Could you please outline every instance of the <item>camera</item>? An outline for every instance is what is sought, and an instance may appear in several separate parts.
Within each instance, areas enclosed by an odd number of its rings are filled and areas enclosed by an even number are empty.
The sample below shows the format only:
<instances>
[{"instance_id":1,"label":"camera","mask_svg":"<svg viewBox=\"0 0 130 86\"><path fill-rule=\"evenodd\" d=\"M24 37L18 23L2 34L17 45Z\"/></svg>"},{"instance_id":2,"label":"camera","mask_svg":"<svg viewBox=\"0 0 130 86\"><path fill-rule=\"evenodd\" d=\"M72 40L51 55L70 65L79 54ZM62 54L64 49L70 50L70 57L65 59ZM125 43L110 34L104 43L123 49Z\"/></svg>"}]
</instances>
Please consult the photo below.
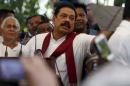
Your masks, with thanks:
<instances>
[{"instance_id":1,"label":"camera","mask_svg":"<svg viewBox=\"0 0 130 86\"><path fill-rule=\"evenodd\" d=\"M24 72L23 66L19 58L20 57L0 57L0 80L7 81L18 81L24 79L25 76L23 75L25 75Z\"/></svg>"}]
</instances>

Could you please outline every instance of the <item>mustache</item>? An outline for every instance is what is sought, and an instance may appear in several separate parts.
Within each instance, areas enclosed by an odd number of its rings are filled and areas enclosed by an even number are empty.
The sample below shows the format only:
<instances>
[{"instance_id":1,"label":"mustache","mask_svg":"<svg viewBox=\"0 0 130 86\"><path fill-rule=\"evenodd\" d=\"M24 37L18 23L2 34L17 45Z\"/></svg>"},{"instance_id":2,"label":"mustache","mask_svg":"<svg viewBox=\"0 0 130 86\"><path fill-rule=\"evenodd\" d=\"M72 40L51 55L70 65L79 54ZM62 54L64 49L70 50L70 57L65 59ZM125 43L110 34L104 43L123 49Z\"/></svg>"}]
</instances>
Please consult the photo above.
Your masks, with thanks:
<instances>
[{"instance_id":1,"label":"mustache","mask_svg":"<svg viewBox=\"0 0 130 86\"><path fill-rule=\"evenodd\" d=\"M61 24L61 26L65 26L69 28L70 28L70 23L67 21L65 21L65 22Z\"/></svg>"}]
</instances>

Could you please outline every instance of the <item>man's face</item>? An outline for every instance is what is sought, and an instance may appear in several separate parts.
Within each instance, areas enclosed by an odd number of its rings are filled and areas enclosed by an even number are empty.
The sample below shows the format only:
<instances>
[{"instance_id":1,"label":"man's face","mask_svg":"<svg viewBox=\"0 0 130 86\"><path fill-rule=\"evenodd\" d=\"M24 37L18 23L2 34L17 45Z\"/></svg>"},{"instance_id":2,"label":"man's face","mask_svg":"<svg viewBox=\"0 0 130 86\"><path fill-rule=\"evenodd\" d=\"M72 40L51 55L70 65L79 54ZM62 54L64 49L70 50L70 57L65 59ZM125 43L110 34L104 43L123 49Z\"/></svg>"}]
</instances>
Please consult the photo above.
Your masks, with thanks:
<instances>
[{"instance_id":1,"label":"man's face","mask_svg":"<svg viewBox=\"0 0 130 86\"><path fill-rule=\"evenodd\" d=\"M27 24L29 31L30 32L33 34L35 33L37 27L42 21L40 16L36 16L32 17L29 21L28 20L29 24Z\"/></svg>"},{"instance_id":2,"label":"man's face","mask_svg":"<svg viewBox=\"0 0 130 86\"><path fill-rule=\"evenodd\" d=\"M75 19L75 14L74 10L71 10L73 9L66 7L64 7L60 9L59 13L55 16L53 18L54 25L55 27L54 31L56 31L61 34L64 34L65 35L73 31L74 27Z\"/></svg>"},{"instance_id":3,"label":"man's face","mask_svg":"<svg viewBox=\"0 0 130 86\"><path fill-rule=\"evenodd\" d=\"M5 19L6 17L10 16L14 16L14 14L12 13L9 13L5 14ZM1 24L4 19L4 18L0 17L0 27L1 25ZM0 28L0 36L1 34L1 26Z\"/></svg>"},{"instance_id":4,"label":"man's face","mask_svg":"<svg viewBox=\"0 0 130 86\"><path fill-rule=\"evenodd\" d=\"M90 22L92 18L93 20L94 15L91 7L88 5L87 7L88 19Z\"/></svg>"},{"instance_id":5,"label":"man's face","mask_svg":"<svg viewBox=\"0 0 130 86\"><path fill-rule=\"evenodd\" d=\"M15 20L10 18L11 19L8 19L5 23L4 28L2 28L2 35L4 39L11 39L15 40L16 38L16 41L19 35L19 32L20 30L16 24L16 21Z\"/></svg>"},{"instance_id":6,"label":"man's face","mask_svg":"<svg viewBox=\"0 0 130 86\"><path fill-rule=\"evenodd\" d=\"M85 12L82 8L76 8L77 18L76 19L75 26L75 30L73 31L79 32L83 32L84 30L85 28L86 30L86 26L88 21L87 16Z\"/></svg>"}]
</instances>

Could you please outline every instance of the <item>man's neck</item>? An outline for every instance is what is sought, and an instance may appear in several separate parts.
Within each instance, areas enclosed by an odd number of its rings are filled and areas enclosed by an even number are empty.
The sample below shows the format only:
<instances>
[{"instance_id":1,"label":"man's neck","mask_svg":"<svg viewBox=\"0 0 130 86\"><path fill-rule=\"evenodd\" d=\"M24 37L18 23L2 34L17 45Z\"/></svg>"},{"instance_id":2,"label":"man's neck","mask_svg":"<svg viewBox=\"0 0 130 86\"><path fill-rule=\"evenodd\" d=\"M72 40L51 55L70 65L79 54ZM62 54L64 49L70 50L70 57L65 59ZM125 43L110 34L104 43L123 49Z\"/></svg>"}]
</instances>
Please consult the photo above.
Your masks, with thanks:
<instances>
[{"instance_id":1,"label":"man's neck","mask_svg":"<svg viewBox=\"0 0 130 86\"><path fill-rule=\"evenodd\" d=\"M54 30L52 33L54 39L57 40L64 36L65 36L65 34L59 33L58 32Z\"/></svg>"},{"instance_id":2,"label":"man's neck","mask_svg":"<svg viewBox=\"0 0 130 86\"><path fill-rule=\"evenodd\" d=\"M4 45L9 47L12 48L16 47L18 44L18 42L14 40L13 41L11 40L12 41L6 40L4 40L3 43Z\"/></svg>"}]
</instances>

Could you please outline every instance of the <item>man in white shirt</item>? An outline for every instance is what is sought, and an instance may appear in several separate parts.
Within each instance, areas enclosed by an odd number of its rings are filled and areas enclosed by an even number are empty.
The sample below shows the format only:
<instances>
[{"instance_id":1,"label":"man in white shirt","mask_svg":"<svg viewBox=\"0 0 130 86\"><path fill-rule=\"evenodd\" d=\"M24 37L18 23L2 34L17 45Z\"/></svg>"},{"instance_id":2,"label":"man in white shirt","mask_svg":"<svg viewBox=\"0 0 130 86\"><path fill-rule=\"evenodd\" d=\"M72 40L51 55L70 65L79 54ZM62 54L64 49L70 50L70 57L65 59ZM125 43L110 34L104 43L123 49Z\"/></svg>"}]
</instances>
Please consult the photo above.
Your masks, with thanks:
<instances>
[{"instance_id":1,"label":"man in white shirt","mask_svg":"<svg viewBox=\"0 0 130 86\"><path fill-rule=\"evenodd\" d=\"M115 58L112 60L115 61L124 65L130 65L130 37L129 39L130 35L130 0L126 0L124 11L123 15L123 19L121 23L118 27L115 32L110 39L109 42L110 47L112 51L115 55Z\"/></svg>"},{"instance_id":2,"label":"man in white shirt","mask_svg":"<svg viewBox=\"0 0 130 86\"><path fill-rule=\"evenodd\" d=\"M0 43L0 57L17 57L21 55L27 55L28 53L26 48L24 48L26 47L22 45L18 42L20 29L20 25L17 19L13 17L9 16L11 17L6 17L1 24L1 28L3 40L4 41Z\"/></svg>"},{"instance_id":3,"label":"man in white shirt","mask_svg":"<svg viewBox=\"0 0 130 86\"><path fill-rule=\"evenodd\" d=\"M82 68L84 56L85 58L87 54L90 54L90 46L94 36L89 35L81 33L82 34L75 35L77 34L73 32L75 20L77 15L75 9L73 5L69 3L64 1L59 1L61 2L57 2L54 7L54 13L53 20L52 20L54 24L54 30L53 32L36 35L36 37L33 37L27 44L27 46L30 52L31 56L33 56L35 51L38 49L40 49L42 50L43 58L57 57L56 58L56 62L55 66L56 72L59 76L64 85L65 86L79 86L81 78ZM67 58L70 57L69 59ZM68 64L71 63L73 64ZM71 71L70 69L71 67ZM76 76L75 74L76 72Z\"/></svg>"}]
</instances>

